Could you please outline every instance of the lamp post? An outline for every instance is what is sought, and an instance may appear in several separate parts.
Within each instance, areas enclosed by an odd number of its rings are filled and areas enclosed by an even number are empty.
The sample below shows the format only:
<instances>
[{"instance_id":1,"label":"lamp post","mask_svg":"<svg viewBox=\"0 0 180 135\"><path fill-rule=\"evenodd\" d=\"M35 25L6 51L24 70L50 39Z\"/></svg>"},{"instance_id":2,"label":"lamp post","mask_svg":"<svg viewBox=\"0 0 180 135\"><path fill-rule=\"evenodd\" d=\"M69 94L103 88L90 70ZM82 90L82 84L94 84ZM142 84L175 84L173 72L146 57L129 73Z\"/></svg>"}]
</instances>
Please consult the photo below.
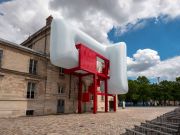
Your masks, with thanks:
<instances>
[{"instance_id":1,"label":"lamp post","mask_svg":"<svg viewBox=\"0 0 180 135\"><path fill-rule=\"evenodd\" d=\"M160 81L160 77L157 77L157 83L158 85Z\"/></svg>"}]
</instances>

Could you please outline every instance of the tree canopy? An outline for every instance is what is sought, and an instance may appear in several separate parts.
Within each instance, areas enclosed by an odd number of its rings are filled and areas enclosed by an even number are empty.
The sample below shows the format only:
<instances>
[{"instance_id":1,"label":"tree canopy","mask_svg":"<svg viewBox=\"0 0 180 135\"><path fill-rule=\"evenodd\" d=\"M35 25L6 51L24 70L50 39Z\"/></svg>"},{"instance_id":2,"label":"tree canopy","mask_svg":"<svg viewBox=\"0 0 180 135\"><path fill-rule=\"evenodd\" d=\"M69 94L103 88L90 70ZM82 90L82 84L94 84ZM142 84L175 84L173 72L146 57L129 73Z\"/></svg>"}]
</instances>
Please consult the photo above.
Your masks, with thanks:
<instances>
[{"instance_id":1,"label":"tree canopy","mask_svg":"<svg viewBox=\"0 0 180 135\"><path fill-rule=\"evenodd\" d=\"M155 103L155 102L159 105L169 105L170 103L170 101L174 101L174 105L176 101L179 101L180 103L180 77L178 77L177 76L176 81L169 81L165 80L160 82L159 84L157 83L155 83L151 84L147 77L143 76L139 76L136 80L128 80L129 89L128 93L123 95L119 95L119 100L121 101L132 102L134 106L135 105L139 102L140 102L144 105L148 102L152 104L150 105L154 105Z\"/></svg>"}]
</instances>

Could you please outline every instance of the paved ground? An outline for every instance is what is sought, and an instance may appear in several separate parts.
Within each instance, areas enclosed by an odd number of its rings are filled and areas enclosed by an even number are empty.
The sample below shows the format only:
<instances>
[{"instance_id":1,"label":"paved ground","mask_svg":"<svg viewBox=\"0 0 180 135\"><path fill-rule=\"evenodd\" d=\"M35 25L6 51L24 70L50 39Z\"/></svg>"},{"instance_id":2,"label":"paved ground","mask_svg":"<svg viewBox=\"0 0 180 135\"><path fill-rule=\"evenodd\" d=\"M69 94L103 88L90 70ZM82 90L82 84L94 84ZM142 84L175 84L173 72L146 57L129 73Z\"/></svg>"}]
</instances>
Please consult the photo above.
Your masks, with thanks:
<instances>
[{"instance_id":1,"label":"paved ground","mask_svg":"<svg viewBox=\"0 0 180 135\"><path fill-rule=\"evenodd\" d=\"M96 135L94 134L102 135L106 134L107 135L114 135L122 133L125 131L125 128L133 128L133 125L137 125L146 120L150 120L155 118L156 117L169 111L174 110L174 107L154 107L146 108L134 107L132 108L120 109L115 113L100 113L93 115L95 114L84 114L54 115L47 116L29 117L11 118L5 119L0 119L0 135L87 135Z\"/></svg>"}]
</instances>

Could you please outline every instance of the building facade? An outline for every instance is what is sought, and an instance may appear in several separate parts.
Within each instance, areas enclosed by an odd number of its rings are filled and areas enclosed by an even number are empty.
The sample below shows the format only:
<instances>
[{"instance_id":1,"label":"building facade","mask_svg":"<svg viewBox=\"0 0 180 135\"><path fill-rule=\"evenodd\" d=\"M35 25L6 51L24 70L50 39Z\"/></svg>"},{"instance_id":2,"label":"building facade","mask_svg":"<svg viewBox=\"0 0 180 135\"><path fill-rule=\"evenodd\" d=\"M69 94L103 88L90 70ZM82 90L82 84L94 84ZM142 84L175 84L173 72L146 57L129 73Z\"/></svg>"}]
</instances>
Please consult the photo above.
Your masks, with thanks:
<instances>
[{"instance_id":1,"label":"building facade","mask_svg":"<svg viewBox=\"0 0 180 135\"><path fill-rule=\"evenodd\" d=\"M62 113L77 113L78 103L78 78L73 75L65 74L63 68L52 65L49 58L50 54L49 47L50 49L50 24L53 18L50 15L46 20L46 25L27 39L22 44L18 45L2 39L0 39L0 117L13 117L31 115L44 115ZM88 76L83 79L82 91L86 91L92 83L92 76ZM83 102L82 105L82 112L92 112L93 103L91 102ZM104 96L98 95L98 111L104 111ZM109 109L111 109L111 105L110 105L114 98L109 97ZM101 90L100 86L97 90Z\"/></svg>"}]
</instances>

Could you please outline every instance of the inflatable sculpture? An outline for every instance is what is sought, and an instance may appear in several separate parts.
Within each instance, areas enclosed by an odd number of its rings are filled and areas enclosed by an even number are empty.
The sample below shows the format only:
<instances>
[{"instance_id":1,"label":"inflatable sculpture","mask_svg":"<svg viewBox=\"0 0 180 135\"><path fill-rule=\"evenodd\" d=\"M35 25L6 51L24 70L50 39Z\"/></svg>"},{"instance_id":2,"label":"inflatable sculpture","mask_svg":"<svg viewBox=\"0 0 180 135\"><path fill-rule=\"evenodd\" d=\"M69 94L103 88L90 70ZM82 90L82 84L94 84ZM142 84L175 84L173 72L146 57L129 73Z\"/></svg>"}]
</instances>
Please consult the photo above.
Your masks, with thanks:
<instances>
[{"instance_id":1,"label":"inflatable sculpture","mask_svg":"<svg viewBox=\"0 0 180 135\"><path fill-rule=\"evenodd\" d=\"M105 109L107 112L107 96L114 96L114 102L116 97L115 94L123 94L127 93L128 89L127 77L126 52L126 43L122 42L114 44L105 45L98 42L88 35L80 30L71 25L66 21L62 19L61 20L57 19L53 19L51 24L50 47L50 59L53 64L57 66L62 67L66 69L68 73L74 72L79 73L90 73L94 75L94 90L91 90L88 92L94 94L94 114L96 111L97 106L96 99L97 95L96 88L96 84L98 84L98 80L102 80L106 82L105 89L105 93L98 93L105 96ZM98 57L103 60L105 64L105 68L103 73L101 74L96 71L97 62L96 61ZM83 101L81 94L78 98L79 102L78 103L79 112L81 112L81 101ZM83 94L87 97L89 96L88 93ZM88 102L88 98L85 99L84 102ZM78 89L81 89L80 85Z\"/></svg>"}]
</instances>

